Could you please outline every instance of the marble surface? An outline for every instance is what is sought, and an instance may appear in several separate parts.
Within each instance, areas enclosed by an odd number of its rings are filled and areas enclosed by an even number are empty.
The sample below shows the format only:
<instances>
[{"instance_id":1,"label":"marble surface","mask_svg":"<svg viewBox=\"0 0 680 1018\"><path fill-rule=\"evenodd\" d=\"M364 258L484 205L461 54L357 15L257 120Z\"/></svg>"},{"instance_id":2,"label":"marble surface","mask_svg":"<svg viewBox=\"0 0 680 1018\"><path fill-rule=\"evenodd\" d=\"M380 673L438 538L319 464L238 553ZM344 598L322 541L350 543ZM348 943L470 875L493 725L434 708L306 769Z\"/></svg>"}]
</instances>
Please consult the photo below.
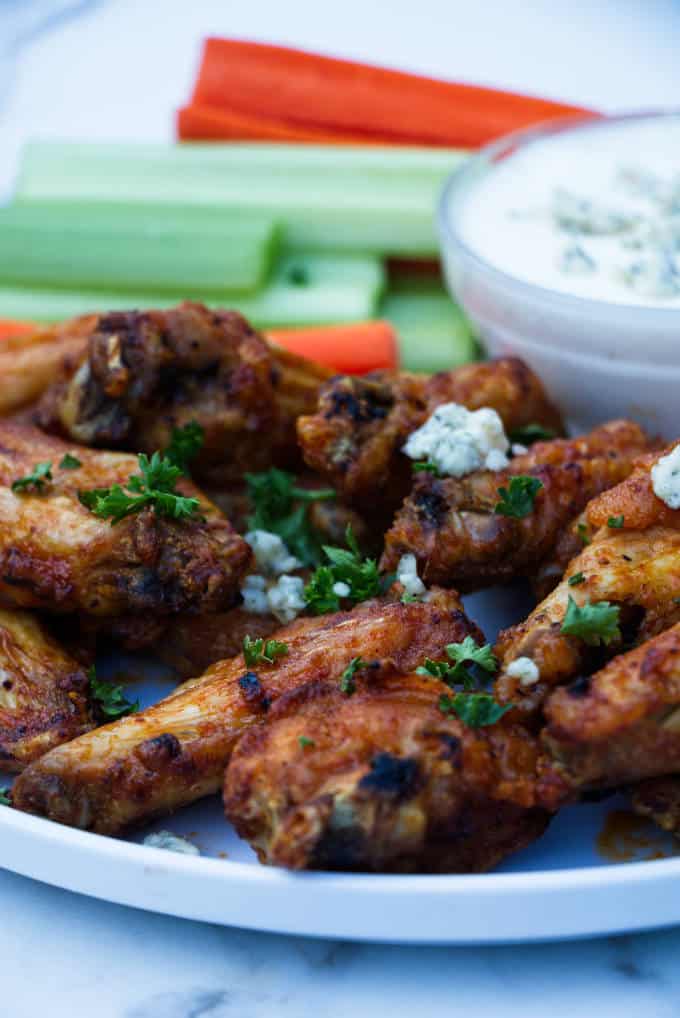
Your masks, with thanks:
<instances>
[{"instance_id":1,"label":"marble surface","mask_svg":"<svg viewBox=\"0 0 680 1018\"><path fill-rule=\"evenodd\" d=\"M534 0L511 5L504 0L419 0L346 0L334 6L311 0L253 0L239 5L228 0L52 0L0 0L0 189L9 189L19 148L27 137L163 139L172 136L172 112L187 96L201 37L210 32L273 39L431 72L537 92L610 110L677 104L680 93L680 6L672 0L612 0L595 4ZM139 912L69 894L0 870L2 985L1 1014L7 1018L90 1018L288 1018L366 1016L388 1011L393 1018L477 1013L490 1018L566 1018L578 1013L606 1018L669 1018L680 1014L679 930L574 943L486 948L401 948L306 940L232 930Z\"/></svg>"}]
</instances>

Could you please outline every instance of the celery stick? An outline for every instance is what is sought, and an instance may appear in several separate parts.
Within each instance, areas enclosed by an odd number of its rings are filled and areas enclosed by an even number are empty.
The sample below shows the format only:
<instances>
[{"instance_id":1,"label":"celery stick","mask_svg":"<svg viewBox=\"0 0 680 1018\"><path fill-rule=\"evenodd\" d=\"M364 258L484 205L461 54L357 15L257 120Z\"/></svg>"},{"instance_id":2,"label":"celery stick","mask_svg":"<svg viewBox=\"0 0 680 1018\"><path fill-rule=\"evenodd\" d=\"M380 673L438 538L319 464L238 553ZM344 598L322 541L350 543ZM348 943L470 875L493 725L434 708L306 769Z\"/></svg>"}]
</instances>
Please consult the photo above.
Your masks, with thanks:
<instances>
[{"instance_id":1,"label":"celery stick","mask_svg":"<svg viewBox=\"0 0 680 1018\"><path fill-rule=\"evenodd\" d=\"M398 334L401 366L406 370L428 373L450 369L478 358L478 348L469 325L459 308L445 292L434 288L416 287L413 292L388 291L379 308L379 317L389 320L394 326Z\"/></svg>"},{"instance_id":2,"label":"celery stick","mask_svg":"<svg viewBox=\"0 0 680 1018\"><path fill-rule=\"evenodd\" d=\"M293 250L307 248L332 251L355 251L408 256L433 256L438 249L433 213L443 182L465 156L455 150L358 148L238 144L156 146L44 143L29 145L23 153L16 199L80 198L85 200L148 203L161 201L246 209L281 220L284 245Z\"/></svg>"},{"instance_id":3,"label":"celery stick","mask_svg":"<svg viewBox=\"0 0 680 1018\"><path fill-rule=\"evenodd\" d=\"M255 290L267 277L279 232L272 218L257 214L189 206L159 205L141 206L67 201L20 204L0 209L0 278L4 283L52 288L103 289L113 292L177 292L184 289L199 293Z\"/></svg>"},{"instance_id":4,"label":"celery stick","mask_svg":"<svg viewBox=\"0 0 680 1018\"><path fill-rule=\"evenodd\" d=\"M173 295L166 293L126 294L119 292L0 287L0 317L45 322L52 322L90 312L171 307L185 299L203 299L210 307L225 307L240 310L256 327L301 326L361 320L373 317L384 285L384 273L380 261L370 256L337 257L302 254L280 258L267 285L255 294L231 294L203 296L186 289Z\"/></svg>"}]
</instances>

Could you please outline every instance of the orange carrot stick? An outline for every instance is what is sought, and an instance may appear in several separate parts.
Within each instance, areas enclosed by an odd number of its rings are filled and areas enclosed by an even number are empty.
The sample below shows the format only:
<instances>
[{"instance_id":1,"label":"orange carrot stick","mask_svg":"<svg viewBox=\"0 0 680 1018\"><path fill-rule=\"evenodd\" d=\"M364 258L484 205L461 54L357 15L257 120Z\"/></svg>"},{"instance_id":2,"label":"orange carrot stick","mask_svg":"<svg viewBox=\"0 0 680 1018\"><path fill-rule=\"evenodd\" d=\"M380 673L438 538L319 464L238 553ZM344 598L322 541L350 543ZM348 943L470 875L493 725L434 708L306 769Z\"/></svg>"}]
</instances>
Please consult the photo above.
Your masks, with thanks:
<instances>
[{"instance_id":1,"label":"orange carrot stick","mask_svg":"<svg viewBox=\"0 0 680 1018\"><path fill-rule=\"evenodd\" d=\"M177 135L182 140L222 140L292 142L318 144L392 144L395 139L366 136L362 132L340 131L308 125L296 124L261 116L236 111L226 106L217 107L193 104L179 110L177 114Z\"/></svg>"},{"instance_id":2,"label":"orange carrot stick","mask_svg":"<svg viewBox=\"0 0 680 1018\"><path fill-rule=\"evenodd\" d=\"M33 333L38 331L40 327L29 322L0 319L0 340L8 339L17 336Z\"/></svg>"},{"instance_id":3,"label":"orange carrot stick","mask_svg":"<svg viewBox=\"0 0 680 1018\"><path fill-rule=\"evenodd\" d=\"M335 131L360 131L369 136L393 137L394 141L476 147L508 132L556 117L587 112L574 106L473 85L449 82L272 45L209 37L206 42L192 104L234 109L249 115Z\"/></svg>"},{"instance_id":4,"label":"orange carrot stick","mask_svg":"<svg viewBox=\"0 0 680 1018\"><path fill-rule=\"evenodd\" d=\"M346 374L363 374L370 371L383 369L396 370L399 365L399 349L395 331L388 322L379 320L314 328L270 330L266 334L268 339L289 351Z\"/></svg>"}]
</instances>

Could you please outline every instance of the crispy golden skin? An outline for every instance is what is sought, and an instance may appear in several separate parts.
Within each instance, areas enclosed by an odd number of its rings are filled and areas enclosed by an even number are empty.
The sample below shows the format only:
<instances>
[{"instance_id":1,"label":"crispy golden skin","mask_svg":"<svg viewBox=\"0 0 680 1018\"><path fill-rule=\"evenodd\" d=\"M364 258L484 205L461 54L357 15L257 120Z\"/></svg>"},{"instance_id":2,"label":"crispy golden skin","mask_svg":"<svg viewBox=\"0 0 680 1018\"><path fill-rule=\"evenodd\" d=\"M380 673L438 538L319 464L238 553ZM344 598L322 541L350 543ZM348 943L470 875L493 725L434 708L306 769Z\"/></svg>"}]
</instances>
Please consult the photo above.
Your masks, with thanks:
<instances>
[{"instance_id":1,"label":"crispy golden skin","mask_svg":"<svg viewBox=\"0 0 680 1018\"><path fill-rule=\"evenodd\" d=\"M311 468L327 478L346 501L365 505L374 511L378 504L395 508L410 489L412 466L401 450L409 434L421 426L438 405L454 401L473 409L487 406L497 410L508 432L530 423L538 423L563 432L559 413L549 401L540 381L522 360L505 358L485 363L476 363L430 377L376 372L361 378L342 376L332 379L321 389L317 411L298 420L298 437L306 461Z\"/></svg>"},{"instance_id":2,"label":"crispy golden skin","mask_svg":"<svg viewBox=\"0 0 680 1018\"><path fill-rule=\"evenodd\" d=\"M439 710L438 698L449 689L437 680L413 674L401 675L390 668L366 668L356 674L357 692L348 697L335 682L312 682L279 698L266 725L249 732L238 742L227 771L224 792L226 813L240 835L253 845L261 862L295 869L458 872L483 871L532 841L543 832L550 814L537 807L537 784L540 756L536 743L521 726L500 724L475 730Z\"/></svg>"},{"instance_id":3,"label":"crispy golden skin","mask_svg":"<svg viewBox=\"0 0 680 1018\"><path fill-rule=\"evenodd\" d=\"M543 740L564 775L578 788L616 787L646 778L668 774L680 770L680 623L631 651L615 658L593 677L577 679L572 685L556 690L547 700L544 708L547 724L542 734Z\"/></svg>"},{"instance_id":4,"label":"crispy golden skin","mask_svg":"<svg viewBox=\"0 0 680 1018\"><path fill-rule=\"evenodd\" d=\"M74 613L101 618L137 615L149 617L220 610L233 603L238 594L239 582L251 559L250 548L223 517L188 481L181 480L177 490L200 497L203 519L175 520L158 515L151 507L112 526L110 521L98 518L78 500L78 491L125 483L130 475L138 472L137 458L127 454L98 451L77 447L31 428L0 422L0 600L14 607L36 607L52 613ZM42 492L12 492L12 482L31 473L37 463L52 461L53 482ZM75 453L82 465L79 469L62 470L58 466L66 452Z\"/></svg>"},{"instance_id":5,"label":"crispy golden skin","mask_svg":"<svg viewBox=\"0 0 680 1018\"><path fill-rule=\"evenodd\" d=\"M266 720L269 702L310 680L337 680L353 656L371 660L391 660L396 670L410 672L427 657L441 656L447 643L461 641L468 634L481 641L481 633L467 620L455 595L441 590L427 603L404 604L381 600L366 602L349 611L312 619L300 619L278 632L277 638L288 645L288 653L273 665L258 666L255 678L249 675L242 655L215 665L202 676L179 687L171 696L144 711L108 725L48 754L24 772L12 792L17 807L63 823L106 833L116 833L130 825L173 810L219 790L234 743L245 730Z\"/></svg>"},{"instance_id":6,"label":"crispy golden skin","mask_svg":"<svg viewBox=\"0 0 680 1018\"><path fill-rule=\"evenodd\" d=\"M641 643L680 620L680 545L680 531L660 526L644 531L603 528L597 532L592 542L570 563L562 583L521 623L501 632L495 649L502 668L496 681L497 697L504 703L513 703L529 714L537 709L550 689L591 673L608 658L621 650L622 641L614 641L607 647L590 647L579 637L561 633L570 595L576 603L608 601L620 607L622 636L625 642ZM530 657L540 669L540 682L524 688L518 679L507 675L507 666L518 657ZM568 580L583 573L584 581L571 586Z\"/></svg>"},{"instance_id":7,"label":"crispy golden skin","mask_svg":"<svg viewBox=\"0 0 680 1018\"><path fill-rule=\"evenodd\" d=\"M85 670L59 646L40 623L27 613L0 610L0 769L18 771L51 749L80 735L94 727L87 700L88 679Z\"/></svg>"},{"instance_id":8,"label":"crispy golden skin","mask_svg":"<svg viewBox=\"0 0 680 1018\"><path fill-rule=\"evenodd\" d=\"M650 818L662 829L680 837L680 775L669 775L662 777L648 779L639 783L632 789L631 800L631 806L636 813Z\"/></svg>"},{"instance_id":9,"label":"crispy golden skin","mask_svg":"<svg viewBox=\"0 0 680 1018\"><path fill-rule=\"evenodd\" d=\"M299 462L295 433L296 418L314 408L319 385L331 374L329 370L269 345L236 311L210 311L201 304L185 303L170 311L118 312L98 317L89 335L88 348L77 367L47 391L37 416L40 425L82 444L151 452L168 446L173 428L195 420L204 428L205 444L191 467L198 478L215 485L239 480L245 470L258 471L273 465L286 466Z\"/></svg>"},{"instance_id":10,"label":"crispy golden skin","mask_svg":"<svg viewBox=\"0 0 680 1018\"><path fill-rule=\"evenodd\" d=\"M580 438L536 443L528 453L515 457L505 472L480 471L461 478L437 478L421 472L386 537L381 568L391 572L403 554L415 553L423 580L468 591L508 581L534 570L543 559L550 555L569 521L582 510L590 498L626 477L633 467L634 458L649 446L645 433L633 422L613 421ZM531 476L542 482L530 514L520 519L495 513L500 487L507 488L513 475Z\"/></svg>"},{"instance_id":11,"label":"crispy golden skin","mask_svg":"<svg viewBox=\"0 0 680 1018\"><path fill-rule=\"evenodd\" d=\"M85 349L87 338L93 323L93 316L84 316L60 325L4 340L0 345L0 417L14 414L37 400L45 390L62 372L72 370Z\"/></svg>"}]
</instances>

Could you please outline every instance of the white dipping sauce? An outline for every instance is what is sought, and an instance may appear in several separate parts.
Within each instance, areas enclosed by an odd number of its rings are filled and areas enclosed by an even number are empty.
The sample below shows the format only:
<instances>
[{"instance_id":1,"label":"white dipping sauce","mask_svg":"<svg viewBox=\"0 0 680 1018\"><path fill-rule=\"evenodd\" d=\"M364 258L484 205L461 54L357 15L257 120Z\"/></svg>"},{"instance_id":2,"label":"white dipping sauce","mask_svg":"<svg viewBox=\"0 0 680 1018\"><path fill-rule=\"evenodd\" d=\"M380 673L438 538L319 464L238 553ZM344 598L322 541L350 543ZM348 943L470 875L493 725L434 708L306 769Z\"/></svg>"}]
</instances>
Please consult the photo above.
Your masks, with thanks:
<instances>
[{"instance_id":1,"label":"white dipping sauce","mask_svg":"<svg viewBox=\"0 0 680 1018\"><path fill-rule=\"evenodd\" d=\"M456 216L458 233L467 246L495 267L520 280L568 294L596 300L650 307L680 308L680 116L660 119L626 119L551 135L524 146L491 168L471 189Z\"/></svg>"}]
</instances>

